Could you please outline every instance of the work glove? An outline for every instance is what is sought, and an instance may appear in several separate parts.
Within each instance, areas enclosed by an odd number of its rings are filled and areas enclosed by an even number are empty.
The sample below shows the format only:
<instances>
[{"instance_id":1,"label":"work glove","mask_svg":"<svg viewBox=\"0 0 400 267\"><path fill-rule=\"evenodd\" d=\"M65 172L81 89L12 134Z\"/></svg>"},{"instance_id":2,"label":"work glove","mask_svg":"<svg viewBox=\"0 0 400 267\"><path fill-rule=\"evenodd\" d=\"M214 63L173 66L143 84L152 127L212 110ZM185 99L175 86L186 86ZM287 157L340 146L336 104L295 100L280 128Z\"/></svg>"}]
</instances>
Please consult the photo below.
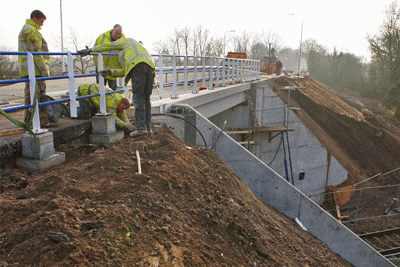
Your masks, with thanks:
<instances>
[{"instance_id":1,"label":"work glove","mask_svg":"<svg viewBox=\"0 0 400 267\"><path fill-rule=\"evenodd\" d=\"M44 77L50 77L50 72L49 68L45 68L41 73L41 76Z\"/></svg>"},{"instance_id":2,"label":"work glove","mask_svg":"<svg viewBox=\"0 0 400 267\"><path fill-rule=\"evenodd\" d=\"M130 123L126 123L124 127L126 130L131 131L131 132L135 130L135 126L134 125Z\"/></svg>"},{"instance_id":3,"label":"work glove","mask_svg":"<svg viewBox=\"0 0 400 267\"><path fill-rule=\"evenodd\" d=\"M80 56L84 57L82 56L86 56L90 54L91 53L91 49L86 46L86 49L78 50L77 52Z\"/></svg>"},{"instance_id":4,"label":"work glove","mask_svg":"<svg viewBox=\"0 0 400 267\"><path fill-rule=\"evenodd\" d=\"M111 70L101 70L103 71L99 71L99 75L100 74L104 77L110 76L111 74Z\"/></svg>"}]
</instances>

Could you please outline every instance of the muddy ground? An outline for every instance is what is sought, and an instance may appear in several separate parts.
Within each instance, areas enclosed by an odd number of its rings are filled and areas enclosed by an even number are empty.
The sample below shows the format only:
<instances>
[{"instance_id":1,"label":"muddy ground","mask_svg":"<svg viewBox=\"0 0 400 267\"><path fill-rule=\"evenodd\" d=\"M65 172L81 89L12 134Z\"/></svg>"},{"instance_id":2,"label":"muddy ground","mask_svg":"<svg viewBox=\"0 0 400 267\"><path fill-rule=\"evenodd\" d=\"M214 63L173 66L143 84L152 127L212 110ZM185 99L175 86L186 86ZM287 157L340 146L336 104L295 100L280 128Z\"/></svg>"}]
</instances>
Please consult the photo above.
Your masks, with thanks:
<instances>
[{"instance_id":1,"label":"muddy ground","mask_svg":"<svg viewBox=\"0 0 400 267\"><path fill-rule=\"evenodd\" d=\"M1 170L0 183L0 266L194 266L294 266L351 266L306 231L302 230L296 223L260 201L213 151L191 147L181 142L168 129L156 125L154 136L128 137L121 142L107 147L92 146L80 139L57 146L56 151L66 151L67 162L43 173L31 173L11 168ZM144 146L140 154L142 174L138 174L138 163L132 143L140 141Z\"/></svg>"}]
</instances>

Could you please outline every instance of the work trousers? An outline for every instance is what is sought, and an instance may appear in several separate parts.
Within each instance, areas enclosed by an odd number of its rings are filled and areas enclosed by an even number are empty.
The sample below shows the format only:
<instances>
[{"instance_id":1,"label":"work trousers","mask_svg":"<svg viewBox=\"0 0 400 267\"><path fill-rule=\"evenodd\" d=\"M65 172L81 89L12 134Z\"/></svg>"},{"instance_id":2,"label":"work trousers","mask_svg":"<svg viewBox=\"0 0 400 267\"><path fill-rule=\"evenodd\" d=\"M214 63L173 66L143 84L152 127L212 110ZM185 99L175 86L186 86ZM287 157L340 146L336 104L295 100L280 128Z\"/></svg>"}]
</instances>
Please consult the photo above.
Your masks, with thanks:
<instances>
[{"instance_id":1,"label":"work trousers","mask_svg":"<svg viewBox=\"0 0 400 267\"><path fill-rule=\"evenodd\" d=\"M110 88L115 91L117 88L117 80L113 80L104 78L104 85L109 87ZM99 78L100 77L96 76L96 83L99 83Z\"/></svg>"},{"instance_id":2,"label":"work trousers","mask_svg":"<svg viewBox=\"0 0 400 267\"><path fill-rule=\"evenodd\" d=\"M45 81L40 81L36 80L36 85L38 89L38 103L41 96L46 94L46 85ZM24 99L24 104L27 105L31 105L30 94L30 87L29 82L25 82ZM49 123L49 121L46 113L44 108L40 106L39 110L39 114L41 126L43 126ZM28 123L28 118L30 115L30 110L32 109L25 109L25 123Z\"/></svg>"},{"instance_id":3,"label":"work trousers","mask_svg":"<svg viewBox=\"0 0 400 267\"><path fill-rule=\"evenodd\" d=\"M129 73L126 77L126 81L131 80L132 86L132 101L135 107L135 125L136 129L142 131L146 130L151 131L151 104L150 97L152 93L153 85L155 76L154 69L145 63L138 63Z\"/></svg>"},{"instance_id":4,"label":"work trousers","mask_svg":"<svg viewBox=\"0 0 400 267\"><path fill-rule=\"evenodd\" d=\"M77 110L77 117L80 119L89 119L93 117L97 111L97 108L92 105L90 98L86 98L84 99L80 99L79 102L79 106ZM81 97L81 93L79 89L77 91L77 95Z\"/></svg>"}]
</instances>

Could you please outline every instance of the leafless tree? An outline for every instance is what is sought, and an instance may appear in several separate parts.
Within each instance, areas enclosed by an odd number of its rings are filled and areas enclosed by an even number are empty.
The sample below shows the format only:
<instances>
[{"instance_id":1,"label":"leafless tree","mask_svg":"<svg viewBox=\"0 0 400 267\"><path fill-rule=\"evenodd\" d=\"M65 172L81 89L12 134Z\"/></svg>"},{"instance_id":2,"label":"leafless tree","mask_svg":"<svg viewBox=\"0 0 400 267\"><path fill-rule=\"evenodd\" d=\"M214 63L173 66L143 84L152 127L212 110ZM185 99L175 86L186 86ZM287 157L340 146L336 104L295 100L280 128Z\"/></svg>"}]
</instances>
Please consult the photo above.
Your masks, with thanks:
<instances>
[{"instance_id":1,"label":"leafless tree","mask_svg":"<svg viewBox=\"0 0 400 267\"><path fill-rule=\"evenodd\" d=\"M252 37L251 55L250 53L251 58L256 59L260 59L265 56L269 55L271 50L274 50L277 54L282 49L283 45L281 38L277 33L272 33L269 29L266 33L264 30L261 34L255 34L253 38Z\"/></svg>"},{"instance_id":2,"label":"leafless tree","mask_svg":"<svg viewBox=\"0 0 400 267\"><path fill-rule=\"evenodd\" d=\"M6 55L0 55L0 79L6 79L4 78L10 79L18 75L17 71L18 71L17 57L16 56ZM0 46L0 51L12 51L13 49L2 46L1 48Z\"/></svg>"},{"instance_id":3,"label":"leafless tree","mask_svg":"<svg viewBox=\"0 0 400 267\"><path fill-rule=\"evenodd\" d=\"M183 46L182 49L184 51L184 55L189 55L190 53L190 47L191 39L190 29L185 27L179 32L180 37L182 46Z\"/></svg>"},{"instance_id":4,"label":"leafless tree","mask_svg":"<svg viewBox=\"0 0 400 267\"><path fill-rule=\"evenodd\" d=\"M92 40L88 41L82 41L82 40L78 34L72 29L70 29L70 36L68 40L69 42L68 41L69 46L67 47L67 51L74 52L84 48L86 46L90 46L93 42ZM74 69L78 71L83 74L86 73L87 69L93 64L93 58L91 57L86 57L76 56L75 59Z\"/></svg>"},{"instance_id":5,"label":"leafless tree","mask_svg":"<svg viewBox=\"0 0 400 267\"><path fill-rule=\"evenodd\" d=\"M247 54L248 54L250 50L251 36L246 31L242 31L244 32L240 35L236 36L233 37L233 41L234 49L236 52L243 52Z\"/></svg>"},{"instance_id":6,"label":"leafless tree","mask_svg":"<svg viewBox=\"0 0 400 267\"><path fill-rule=\"evenodd\" d=\"M203 56L207 55L207 46L208 48L210 47L210 43L213 41L213 37L210 37L209 30L207 29L203 29L203 27L202 26L198 26L193 32L194 40L193 44L197 44L198 45L194 47L194 55L198 55Z\"/></svg>"},{"instance_id":7,"label":"leafless tree","mask_svg":"<svg viewBox=\"0 0 400 267\"><path fill-rule=\"evenodd\" d=\"M223 50L223 38L211 37L208 29L204 29L202 26L198 26L196 29L192 30L190 28L176 29L175 30L172 36L168 37L167 41L160 41L155 43L155 48L158 54L190 55L196 55L204 56L211 55L215 56L217 55L221 55Z\"/></svg>"},{"instance_id":8,"label":"leafless tree","mask_svg":"<svg viewBox=\"0 0 400 267\"><path fill-rule=\"evenodd\" d=\"M81 37L71 28L69 28L71 34L66 38L66 42L64 44L64 52L69 52L73 53L86 47L86 46L90 47L94 43L92 38L88 39L88 38L85 39ZM79 72L79 73L85 74L89 67L93 65L93 59L91 56L85 57L76 56L74 59L74 70ZM57 47L61 48L61 41L60 37L55 37L53 41ZM54 58L53 66L61 66L62 58Z\"/></svg>"}]
</instances>

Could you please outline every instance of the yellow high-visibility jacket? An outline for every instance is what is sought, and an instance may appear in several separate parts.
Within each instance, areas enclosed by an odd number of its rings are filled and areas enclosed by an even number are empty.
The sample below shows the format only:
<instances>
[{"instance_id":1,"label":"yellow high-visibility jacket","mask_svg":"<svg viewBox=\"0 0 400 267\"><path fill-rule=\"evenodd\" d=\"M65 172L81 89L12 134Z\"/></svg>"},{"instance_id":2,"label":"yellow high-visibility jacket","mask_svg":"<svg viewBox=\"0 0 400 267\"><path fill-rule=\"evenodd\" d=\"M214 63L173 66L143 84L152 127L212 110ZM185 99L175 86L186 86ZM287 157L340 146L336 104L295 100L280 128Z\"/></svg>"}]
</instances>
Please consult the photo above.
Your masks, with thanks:
<instances>
[{"instance_id":1,"label":"yellow high-visibility jacket","mask_svg":"<svg viewBox=\"0 0 400 267\"><path fill-rule=\"evenodd\" d=\"M117 107L123 96L119 93L112 94L106 95L106 106L107 112L113 115L115 119L116 125L119 128L123 128L127 122L129 124L129 120L126 114L126 111L118 112ZM78 89L81 96L83 96L99 94L99 84L95 83L86 83L79 86ZM87 98L85 100L92 103L99 111L100 107L100 95L95 97ZM105 92L113 92L113 90L105 86Z\"/></svg>"},{"instance_id":2,"label":"yellow high-visibility jacket","mask_svg":"<svg viewBox=\"0 0 400 267\"><path fill-rule=\"evenodd\" d=\"M118 50L118 57L122 68L110 69L112 77L126 77L133 68L138 64L142 62L147 64L155 70L155 66L153 60L150 54L142 44L135 40L130 38L121 38L114 42L106 43L95 46L90 49L94 52L103 52L107 51Z\"/></svg>"},{"instance_id":3,"label":"yellow high-visibility jacket","mask_svg":"<svg viewBox=\"0 0 400 267\"><path fill-rule=\"evenodd\" d=\"M19 34L18 41L18 51L22 52L26 51L33 52L49 52L48 48L47 43L44 39L39 31L41 27L31 19L27 19L25 24ZM46 77L50 76L49 65L50 60L49 55L34 55L35 75L40 76ZM28 72L27 57L24 55L19 55L19 68L20 76L27 76Z\"/></svg>"},{"instance_id":4,"label":"yellow high-visibility jacket","mask_svg":"<svg viewBox=\"0 0 400 267\"><path fill-rule=\"evenodd\" d=\"M103 63L104 69L114 69L121 68L117 55L113 55L111 56L103 56ZM112 42L111 38L111 34L112 30L110 30L100 35L96 40L94 45L96 46L105 43L110 43ZM106 79L114 80L118 79L116 77L108 76L107 75ZM94 60L96 67L98 64L98 57L94 56ZM115 52L116 53L119 51L108 51L111 53ZM121 38L125 38L124 34L122 34Z\"/></svg>"}]
</instances>

